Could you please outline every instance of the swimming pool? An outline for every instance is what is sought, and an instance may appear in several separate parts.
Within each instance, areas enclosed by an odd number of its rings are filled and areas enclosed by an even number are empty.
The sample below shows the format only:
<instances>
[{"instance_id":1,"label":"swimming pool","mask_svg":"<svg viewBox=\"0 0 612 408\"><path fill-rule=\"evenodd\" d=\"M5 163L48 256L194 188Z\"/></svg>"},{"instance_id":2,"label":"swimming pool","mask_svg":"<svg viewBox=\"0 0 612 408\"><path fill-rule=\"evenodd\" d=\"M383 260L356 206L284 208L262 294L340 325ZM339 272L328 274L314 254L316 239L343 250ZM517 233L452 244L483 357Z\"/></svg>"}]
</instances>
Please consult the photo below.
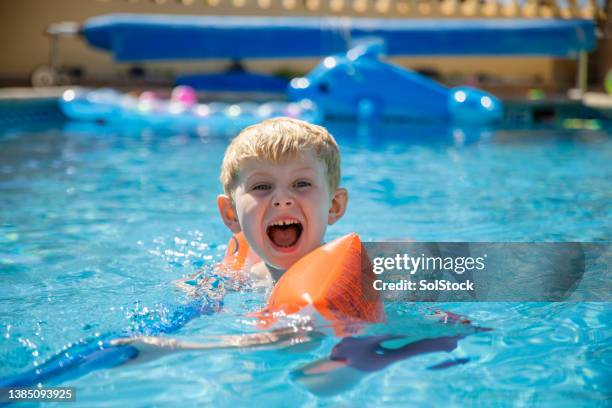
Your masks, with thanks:
<instances>
[{"instance_id":1,"label":"swimming pool","mask_svg":"<svg viewBox=\"0 0 612 408\"><path fill-rule=\"evenodd\" d=\"M68 343L124 330L136 331L153 321L165 319L185 298L170 282L218 260L230 235L217 216L215 198L220 190L217 174L228 137L199 129L192 134L68 124L5 130L0 137L0 272L3 281L0 302L0 378L19 373L45 361ZM407 359L356 379L335 395L322 396L309 392L295 376L301 367L328 355L339 339L329 335L310 347L178 354L143 364L96 371L63 383L77 388L77 405L167 405L172 404L230 406L262 402L269 406L303 405L375 406L381 404L438 406L442 405L533 404L564 406L609 406L612 359L611 304L594 303L457 303L438 306L468 316L478 325L495 329L463 338L451 356L468 362L441 370L427 369L448 359L449 353L431 353ZM327 124L342 148L343 183L351 192L347 216L327 232L330 239L356 230L365 241L407 237L427 241L610 241L612 132L542 128L477 132L403 125L366 130L347 124ZM263 306L263 293L229 293L220 312L195 318L173 336L194 341L213 335L256 331L246 313ZM371 332L401 334L413 339L456 333L456 329L423 319L425 305L395 303L386 305L389 322L369 328Z\"/></svg>"}]
</instances>

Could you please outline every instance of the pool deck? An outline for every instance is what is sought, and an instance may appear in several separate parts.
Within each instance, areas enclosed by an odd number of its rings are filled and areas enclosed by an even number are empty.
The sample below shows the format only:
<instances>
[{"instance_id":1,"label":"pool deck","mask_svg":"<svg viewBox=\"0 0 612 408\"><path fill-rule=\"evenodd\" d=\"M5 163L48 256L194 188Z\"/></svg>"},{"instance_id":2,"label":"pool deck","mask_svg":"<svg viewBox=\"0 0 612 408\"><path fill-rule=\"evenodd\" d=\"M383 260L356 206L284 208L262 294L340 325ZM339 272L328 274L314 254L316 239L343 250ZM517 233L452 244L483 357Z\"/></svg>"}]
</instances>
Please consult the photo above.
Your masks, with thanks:
<instances>
[{"instance_id":1,"label":"pool deck","mask_svg":"<svg viewBox=\"0 0 612 408\"><path fill-rule=\"evenodd\" d=\"M9 100L13 101L18 100L34 100L55 99L59 98L68 87L56 87L40 88L18 87L12 87L8 88L0 88L0 101L5 101Z\"/></svg>"}]
</instances>

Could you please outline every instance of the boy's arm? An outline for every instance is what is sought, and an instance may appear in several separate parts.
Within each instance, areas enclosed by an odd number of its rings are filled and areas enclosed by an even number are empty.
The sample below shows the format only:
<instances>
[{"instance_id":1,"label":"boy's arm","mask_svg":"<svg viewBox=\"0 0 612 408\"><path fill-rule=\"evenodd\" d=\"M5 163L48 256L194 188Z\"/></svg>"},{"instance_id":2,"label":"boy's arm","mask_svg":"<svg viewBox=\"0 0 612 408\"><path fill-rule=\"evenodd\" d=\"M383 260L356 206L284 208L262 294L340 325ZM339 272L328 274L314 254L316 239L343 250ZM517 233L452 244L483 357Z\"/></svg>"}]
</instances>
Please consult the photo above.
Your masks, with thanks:
<instances>
[{"instance_id":1,"label":"boy's arm","mask_svg":"<svg viewBox=\"0 0 612 408\"><path fill-rule=\"evenodd\" d=\"M173 351L195 351L227 349L238 348L247 348L261 346L275 345L289 343L292 345L301 343L310 339L309 333L312 329L297 329L294 327L287 327L265 332L236 335L227 335L215 337L209 337L212 341L200 343L198 342L187 342L172 338L162 337L148 336L129 338L120 338L111 341L111 345L115 346L126 345L131 345L139 349L148 349L155 348Z\"/></svg>"},{"instance_id":2,"label":"boy's arm","mask_svg":"<svg viewBox=\"0 0 612 408\"><path fill-rule=\"evenodd\" d=\"M302 327L287 327L265 332L239 335L231 335L211 337L211 341L202 343L181 341L173 338L147 336L130 338L120 338L111 341L111 347L130 346L138 349L138 355L129 361L129 364L147 362L171 353L186 351L200 351L241 348L249 348L271 346L291 346L308 342L321 337L319 333L313 331L309 325Z\"/></svg>"}]
</instances>

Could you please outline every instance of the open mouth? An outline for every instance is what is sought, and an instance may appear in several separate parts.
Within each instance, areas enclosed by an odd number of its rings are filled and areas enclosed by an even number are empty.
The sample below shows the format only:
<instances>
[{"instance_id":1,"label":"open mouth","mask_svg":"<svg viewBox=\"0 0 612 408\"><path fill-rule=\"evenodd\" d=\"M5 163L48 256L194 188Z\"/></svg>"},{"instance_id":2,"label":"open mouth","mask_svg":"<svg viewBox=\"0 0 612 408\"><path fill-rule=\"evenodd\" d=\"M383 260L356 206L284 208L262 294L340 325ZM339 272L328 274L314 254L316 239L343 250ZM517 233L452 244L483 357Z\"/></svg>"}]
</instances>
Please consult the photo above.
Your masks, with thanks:
<instances>
[{"instance_id":1,"label":"open mouth","mask_svg":"<svg viewBox=\"0 0 612 408\"><path fill-rule=\"evenodd\" d=\"M303 230L302 224L298 221L294 219L287 219L274 222L267 227L266 232L273 244L278 247L284 249L289 249L297 245Z\"/></svg>"}]
</instances>

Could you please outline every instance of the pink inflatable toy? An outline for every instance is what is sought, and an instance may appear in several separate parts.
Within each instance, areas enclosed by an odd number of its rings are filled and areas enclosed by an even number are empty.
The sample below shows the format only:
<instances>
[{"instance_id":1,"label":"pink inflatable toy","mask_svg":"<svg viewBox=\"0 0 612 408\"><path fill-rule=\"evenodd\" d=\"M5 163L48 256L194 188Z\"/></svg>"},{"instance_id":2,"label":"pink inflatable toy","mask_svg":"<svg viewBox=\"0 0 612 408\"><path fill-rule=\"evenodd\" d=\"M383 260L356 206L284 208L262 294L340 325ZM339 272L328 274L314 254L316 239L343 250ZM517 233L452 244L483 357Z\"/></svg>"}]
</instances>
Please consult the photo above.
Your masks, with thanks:
<instances>
[{"instance_id":1,"label":"pink inflatable toy","mask_svg":"<svg viewBox=\"0 0 612 408\"><path fill-rule=\"evenodd\" d=\"M173 89L171 96L171 101L180 103L186 105L193 105L197 103L197 95L194 89L188 86L178 86Z\"/></svg>"}]
</instances>

